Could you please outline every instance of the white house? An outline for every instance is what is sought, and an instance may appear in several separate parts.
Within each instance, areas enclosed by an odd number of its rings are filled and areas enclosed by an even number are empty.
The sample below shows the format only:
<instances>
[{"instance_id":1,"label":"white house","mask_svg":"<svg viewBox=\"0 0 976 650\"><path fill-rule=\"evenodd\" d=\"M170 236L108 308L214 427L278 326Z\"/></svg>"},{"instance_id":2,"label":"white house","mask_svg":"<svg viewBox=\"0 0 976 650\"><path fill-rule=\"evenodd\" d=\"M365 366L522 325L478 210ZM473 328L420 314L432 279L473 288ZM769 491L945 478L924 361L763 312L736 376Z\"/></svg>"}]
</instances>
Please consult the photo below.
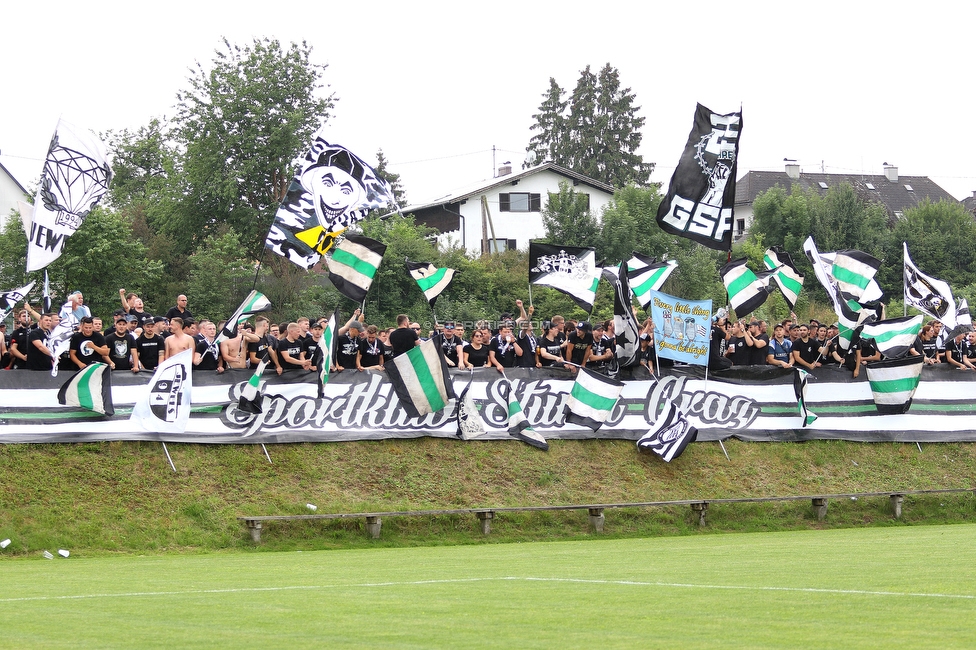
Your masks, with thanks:
<instances>
[{"instance_id":1,"label":"white house","mask_svg":"<svg viewBox=\"0 0 976 650\"><path fill-rule=\"evenodd\" d=\"M27 202L28 198L27 190L22 186L4 166L0 162L0 229L5 225L12 209L17 210L19 201Z\"/></svg>"},{"instance_id":2,"label":"white house","mask_svg":"<svg viewBox=\"0 0 976 650\"><path fill-rule=\"evenodd\" d=\"M526 249L530 240L545 237L541 213L550 193L558 193L560 182L570 183L576 193L587 196L591 213L600 218L604 206L613 198L612 186L548 162L514 173L510 165L501 167L498 176L432 202L404 207L401 212L415 215L417 222L440 231L438 244L447 244L449 240L461 244L469 253L478 254L487 250Z\"/></svg>"}]
</instances>

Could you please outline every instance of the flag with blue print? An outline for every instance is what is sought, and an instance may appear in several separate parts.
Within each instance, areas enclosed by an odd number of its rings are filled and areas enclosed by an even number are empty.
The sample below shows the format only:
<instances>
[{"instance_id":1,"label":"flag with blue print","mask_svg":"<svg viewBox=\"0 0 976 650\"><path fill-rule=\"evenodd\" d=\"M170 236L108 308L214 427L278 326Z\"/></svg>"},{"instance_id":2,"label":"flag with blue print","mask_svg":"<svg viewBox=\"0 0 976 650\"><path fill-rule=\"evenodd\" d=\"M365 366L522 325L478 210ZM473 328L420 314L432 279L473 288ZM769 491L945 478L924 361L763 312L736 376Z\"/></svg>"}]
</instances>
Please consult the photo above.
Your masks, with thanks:
<instances>
[{"instance_id":1,"label":"flag with blue print","mask_svg":"<svg viewBox=\"0 0 976 650\"><path fill-rule=\"evenodd\" d=\"M103 363L93 363L73 374L62 386L58 394L58 402L63 405L79 407L108 416L115 414L111 390L111 372L108 365Z\"/></svg>"},{"instance_id":2,"label":"flag with blue print","mask_svg":"<svg viewBox=\"0 0 976 650\"><path fill-rule=\"evenodd\" d=\"M663 412L659 414L650 430L637 441L638 450L642 452L650 451L658 455L664 462L669 462L681 455L687 446L697 439L697 429L693 427L675 403L669 400Z\"/></svg>"},{"instance_id":3,"label":"flag with blue print","mask_svg":"<svg viewBox=\"0 0 976 650\"><path fill-rule=\"evenodd\" d=\"M340 293L356 303L362 303L371 285L387 247L378 241L361 235L349 234L335 247L326 264L329 272L329 279Z\"/></svg>"},{"instance_id":4,"label":"flag with blue print","mask_svg":"<svg viewBox=\"0 0 976 650\"><path fill-rule=\"evenodd\" d=\"M869 363L865 367L875 404L879 413L884 415L908 413L913 397L919 384L924 360L923 356L906 355L902 358Z\"/></svg>"},{"instance_id":5,"label":"flag with blue print","mask_svg":"<svg viewBox=\"0 0 976 650\"><path fill-rule=\"evenodd\" d=\"M407 352L399 355L385 365L389 378L402 406L410 418L415 418L444 409L450 400L456 398L441 345L441 335L437 334L429 340L422 342Z\"/></svg>"},{"instance_id":6,"label":"flag with blue print","mask_svg":"<svg viewBox=\"0 0 976 650\"><path fill-rule=\"evenodd\" d=\"M775 246L766 250L764 257L764 265L769 270L775 270L773 278L780 290L790 310L793 311L803 284L804 277L798 271L790 255L782 247Z\"/></svg>"},{"instance_id":7,"label":"flag with blue print","mask_svg":"<svg viewBox=\"0 0 976 650\"><path fill-rule=\"evenodd\" d=\"M719 271L728 293L729 301L737 317L742 318L751 313L765 302L771 290L770 281L779 268L756 274L746 266L747 260L743 258L729 262Z\"/></svg>"},{"instance_id":8,"label":"flag with blue print","mask_svg":"<svg viewBox=\"0 0 976 650\"><path fill-rule=\"evenodd\" d=\"M886 320L865 324L861 333L861 338L872 339L885 359L899 358L907 354L912 347L921 329L923 317L919 315Z\"/></svg>"},{"instance_id":9,"label":"flag with blue print","mask_svg":"<svg viewBox=\"0 0 976 650\"><path fill-rule=\"evenodd\" d=\"M565 408L566 422L587 427L594 431L598 430L610 416L624 386L622 382L579 367L576 380L567 399Z\"/></svg>"},{"instance_id":10,"label":"flag with blue print","mask_svg":"<svg viewBox=\"0 0 976 650\"><path fill-rule=\"evenodd\" d=\"M508 431L511 436L539 449L548 450L549 446L544 437L533 429L524 414L520 403L517 398L515 389L511 381L506 378L508 398Z\"/></svg>"},{"instance_id":11,"label":"flag with blue print","mask_svg":"<svg viewBox=\"0 0 976 650\"><path fill-rule=\"evenodd\" d=\"M601 275L601 268L596 265L595 250L591 248L560 246L530 242L529 249L529 283L552 287L571 297L578 306L588 313L592 312L597 288Z\"/></svg>"},{"instance_id":12,"label":"flag with blue print","mask_svg":"<svg viewBox=\"0 0 976 650\"><path fill-rule=\"evenodd\" d=\"M808 426L814 422L818 417L807 408L806 391L809 373L801 368L794 368L793 386L801 419L801 428Z\"/></svg>"},{"instance_id":13,"label":"flag with blue print","mask_svg":"<svg viewBox=\"0 0 976 650\"><path fill-rule=\"evenodd\" d=\"M651 291L660 291L665 282L677 267L677 262L672 260L657 262L653 258L634 252L632 257L627 263L627 277L631 289L638 301L645 310L649 310L651 302Z\"/></svg>"}]
</instances>

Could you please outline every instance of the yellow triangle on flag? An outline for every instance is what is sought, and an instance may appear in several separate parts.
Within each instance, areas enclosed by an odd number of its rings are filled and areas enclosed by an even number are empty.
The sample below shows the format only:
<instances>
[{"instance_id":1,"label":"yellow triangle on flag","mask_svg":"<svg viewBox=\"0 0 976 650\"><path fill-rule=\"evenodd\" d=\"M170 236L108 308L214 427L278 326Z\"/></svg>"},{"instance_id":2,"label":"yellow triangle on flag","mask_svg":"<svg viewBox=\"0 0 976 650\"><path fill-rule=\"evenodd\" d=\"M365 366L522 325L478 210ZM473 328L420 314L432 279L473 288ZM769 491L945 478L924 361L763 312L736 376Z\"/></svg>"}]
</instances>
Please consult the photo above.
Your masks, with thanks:
<instances>
[{"instance_id":1,"label":"yellow triangle on flag","mask_svg":"<svg viewBox=\"0 0 976 650\"><path fill-rule=\"evenodd\" d=\"M325 232L324 228L320 226L315 227L296 233L296 237L311 248L321 254L324 254L331 248L335 241L346 229L345 227L333 232Z\"/></svg>"}]
</instances>

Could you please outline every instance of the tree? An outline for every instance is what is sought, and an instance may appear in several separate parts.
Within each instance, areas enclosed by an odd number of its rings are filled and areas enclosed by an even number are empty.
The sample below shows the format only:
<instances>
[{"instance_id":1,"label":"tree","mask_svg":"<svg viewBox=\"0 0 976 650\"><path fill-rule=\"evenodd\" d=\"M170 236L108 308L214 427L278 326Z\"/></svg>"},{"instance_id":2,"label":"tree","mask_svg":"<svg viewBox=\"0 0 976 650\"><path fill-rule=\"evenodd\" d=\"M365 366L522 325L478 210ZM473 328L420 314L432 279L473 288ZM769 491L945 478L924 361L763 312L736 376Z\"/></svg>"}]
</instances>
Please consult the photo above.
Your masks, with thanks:
<instances>
[{"instance_id":1,"label":"tree","mask_svg":"<svg viewBox=\"0 0 976 650\"><path fill-rule=\"evenodd\" d=\"M387 168L388 162L381 148L377 152L377 163L374 169L378 178L386 181L390 186L397 204L401 207L408 205L406 194L401 184L400 175L389 171Z\"/></svg>"},{"instance_id":2,"label":"tree","mask_svg":"<svg viewBox=\"0 0 976 650\"><path fill-rule=\"evenodd\" d=\"M535 154L536 158L551 161L590 177L618 187L631 183L645 186L654 167L653 163L645 163L637 152L642 140L641 128L646 119L638 116L639 107L634 104L636 97L629 88L621 88L618 70L607 63L597 76L586 66L567 102L563 100L564 92L552 77L538 113L532 116L536 123L529 129L537 132L532 137L526 150Z\"/></svg>"},{"instance_id":3,"label":"tree","mask_svg":"<svg viewBox=\"0 0 976 650\"><path fill-rule=\"evenodd\" d=\"M546 232L546 242L571 246L594 246L599 232L599 224L590 212L588 197L584 194L578 194L567 182L559 182L559 193L548 193L548 199L542 213L543 224Z\"/></svg>"},{"instance_id":4,"label":"tree","mask_svg":"<svg viewBox=\"0 0 976 650\"><path fill-rule=\"evenodd\" d=\"M242 47L224 40L209 70L198 62L189 79L189 88L178 93L173 136L182 149L181 170L186 185L182 207L168 225L169 231L199 242L226 223L240 235L243 248L257 260L271 219L294 175L293 161L307 148L314 132L327 120L335 101L335 94L316 97L326 65L311 63L311 45L292 43L286 50L278 41L264 38Z\"/></svg>"}]
</instances>

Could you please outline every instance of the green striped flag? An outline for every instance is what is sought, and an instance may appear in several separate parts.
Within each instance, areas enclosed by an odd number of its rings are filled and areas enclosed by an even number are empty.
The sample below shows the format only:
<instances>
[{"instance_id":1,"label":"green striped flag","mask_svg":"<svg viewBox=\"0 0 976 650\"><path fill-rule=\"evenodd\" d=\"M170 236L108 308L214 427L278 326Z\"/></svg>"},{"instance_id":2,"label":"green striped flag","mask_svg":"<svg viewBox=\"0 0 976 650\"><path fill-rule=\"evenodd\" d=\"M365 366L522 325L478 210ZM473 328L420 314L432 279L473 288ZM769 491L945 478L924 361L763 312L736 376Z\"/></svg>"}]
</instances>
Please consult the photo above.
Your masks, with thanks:
<instances>
[{"instance_id":1,"label":"green striped flag","mask_svg":"<svg viewBox=\"0 0 976 650\"><path fill-rule=\"evenodd\" d=\"M329 379L329 375L333 361L333 354L336 331L336 325L338 318L338 310L335 310L324 327L323 333L318 343L318 345L322 353L322 358L319 369L320 380L319 385L319 396L321 399L324 395L324 387L327 383Z\"/></svg>"},{"instance_id":2,"label":"green striped flag","mask_svg":"<svg viewBox=\"0 0 976 650\"><path fill-rule=\"evenodd\" d=\"M919 315L886 320L865 324L860 337L873 339L879 350L886 359L897 358L901 357L908 353L915 341L921 329L923 317Z\"/></svg>"},{"instance_id":3,"label":"green striped flag","mask_svg":"<svg viewBox=\"0 0 976 650\"><path fill-rule=\"evenodd\" d=\"M907 413L910 408L913 396L919 384L924 356L907 355L902 358L869 363L865 367L877 411L883 415Z\"/></svg>"},{"instance_id":4,"label":"green striped flag","mask_svg":"<svg viewBox=\"0 0 976 650\"><path fill-rule=\"evenodd\" d=\"M111 390L111 373L107 364L101 363L93 363L73 374L62 386L58 394L58 402L63 405L79 407L105 415L110 416L115 414Z\"/></svg>"},{"instance_id":5,"label":"green striped flag","mask_svg":"<svg viewBox=\"0 0 976 650\"><path fill-rule=\"evenodd\" d=\"M809 372L799 368L794 368L794 377L793 384L799 410L802 420L801 427L805 427L813 423L819 416L808 410L806 400L806 391Z\"/></svg>"},{"instance_id":6,"label":"green striped flag","mask_svg":"<svg viewBox=\"0 0 976 650\"><path fill-rule=\"evenodd\" d=\"M530 445L547 451L550 447L544 437L533 429L525 416L515 393L515 389L510 380L504 380L507 385L508 395L508 431L510 435Z\"/></svg>"},{"instance_id":7,"label":"green striped flag","mask_svg":"<svg viewBox=\"0 0 976 650\"><path fill-rule=\"evenodd\" d=\"M456 270L448 268L437 268L432 263L418 262L411 262L407 259L406 266L411 276L415 280L427 299L432 308L439 294L446 289L453 279Z\"/></svg>"},{"instance_id":8,"label":"green striped flag","mask_svg":"<svg viewBox=\"0 0 976 650\"><path fill-rule=\"evenodd\" d=\"M565 408L566 422L588 427L594 431L598 430L610 415L624 386L622 382L579 367L576 380L567 399Z\"/></svg>"},{"instance_id":9,"label":"green striped flag","mask_svg":"<svg viewBox=\"0 0 976 650\"><path fill-rule=\"evenodd\" d=\"M804 278L799 272L789 254L782 247L775 246L766 250L764 257L764 264L768 270L776 270L773 277L789 307L792 312L794 308L802 287Z\"/></svg>"},{"instance_id":10,"label":"green striped flag","mask_svg":"<svg viewBox=\"0 0 976 650\"><path fill-rule=\"evenodd\" d=\"M255 414L259 414L263 412L262 404L263 400L263 395L261 392L261 378L265 369L271 357L266 353L256 368L254 373L242 389L238 404L238 409L246 413Z\"/></svg>"},{"instance_id":11,"label":"green striped flag","mask_svg":"<svg viewBox=\"0 0 976 650\"><path fill-rule=\"evenodd\" d=\"M856 250L846 250L834 253L830 273L836 284L838 291L852 296L858 301L863 303L878 300L882 297L882 291L874 277L881 265L881 261L866 253Z\"/></svg>"},{"instance_id":12,"label":"green striped flag","mask_svg":"<svg viewBox=\"0 0 976 650\"><path fill-rule=\"evenodd\" d=\"M660 291L662 286L677 266L677 262L673 260L657 262L652 258L634 252L632 257L627 263L627 277L631 289L638 301L645 310L649 310L651 302L651 291Z\"/></svg>"},{"instance_id":13,"label":"green striped flag","mask_svg":"<svg viewBox=\"0 0 976 650\"><path fill-rule=\"evenodd\" d=\"M757 274L746 267L746 259L733 260L721 268L720 274L727 289L730 303L737 317L741 318L751 313L765 302L771 290L770 283L772 276L780 269L775 269Z\"/></svg>"},{"instance_id":14,"label":"green striped flag","mask_svg":"<svg viewBox=\"0 0 976 650\"><path fill-rule=\"evenodd\" d=\"M214 343L215 346L226 340L232 339L237 336L237 325L246 320L252 315L258 313L269 310L272 306L270 301L261 293L253 289L237 309L225 322L224 326L218 334Z\"/></svg>"},{"instance_id":15,"label":"green striped flag","mask_svg":"<svg viewBox=\"0 0 976 650\"><path fill-rule=\"evenodd\" d=\"M456 398L441 346L441 335L438 334L414 347L406 353L397 356L385 366L390 380L401 404L409 417L415 418L444 409L450 400Z\"/></svg>"},{"instance_id":16,"label":"green striped flag","mask_svg":"<svg viewBox=\"0 0 976 650\"><path fill-rule=\"evenodd\" d=\"M337 245L327 263L329 278L339 292L356 303L361 303L367 294L387 247L378 241L361 235L349 234Z\"/></svg>"}]
</instances>

